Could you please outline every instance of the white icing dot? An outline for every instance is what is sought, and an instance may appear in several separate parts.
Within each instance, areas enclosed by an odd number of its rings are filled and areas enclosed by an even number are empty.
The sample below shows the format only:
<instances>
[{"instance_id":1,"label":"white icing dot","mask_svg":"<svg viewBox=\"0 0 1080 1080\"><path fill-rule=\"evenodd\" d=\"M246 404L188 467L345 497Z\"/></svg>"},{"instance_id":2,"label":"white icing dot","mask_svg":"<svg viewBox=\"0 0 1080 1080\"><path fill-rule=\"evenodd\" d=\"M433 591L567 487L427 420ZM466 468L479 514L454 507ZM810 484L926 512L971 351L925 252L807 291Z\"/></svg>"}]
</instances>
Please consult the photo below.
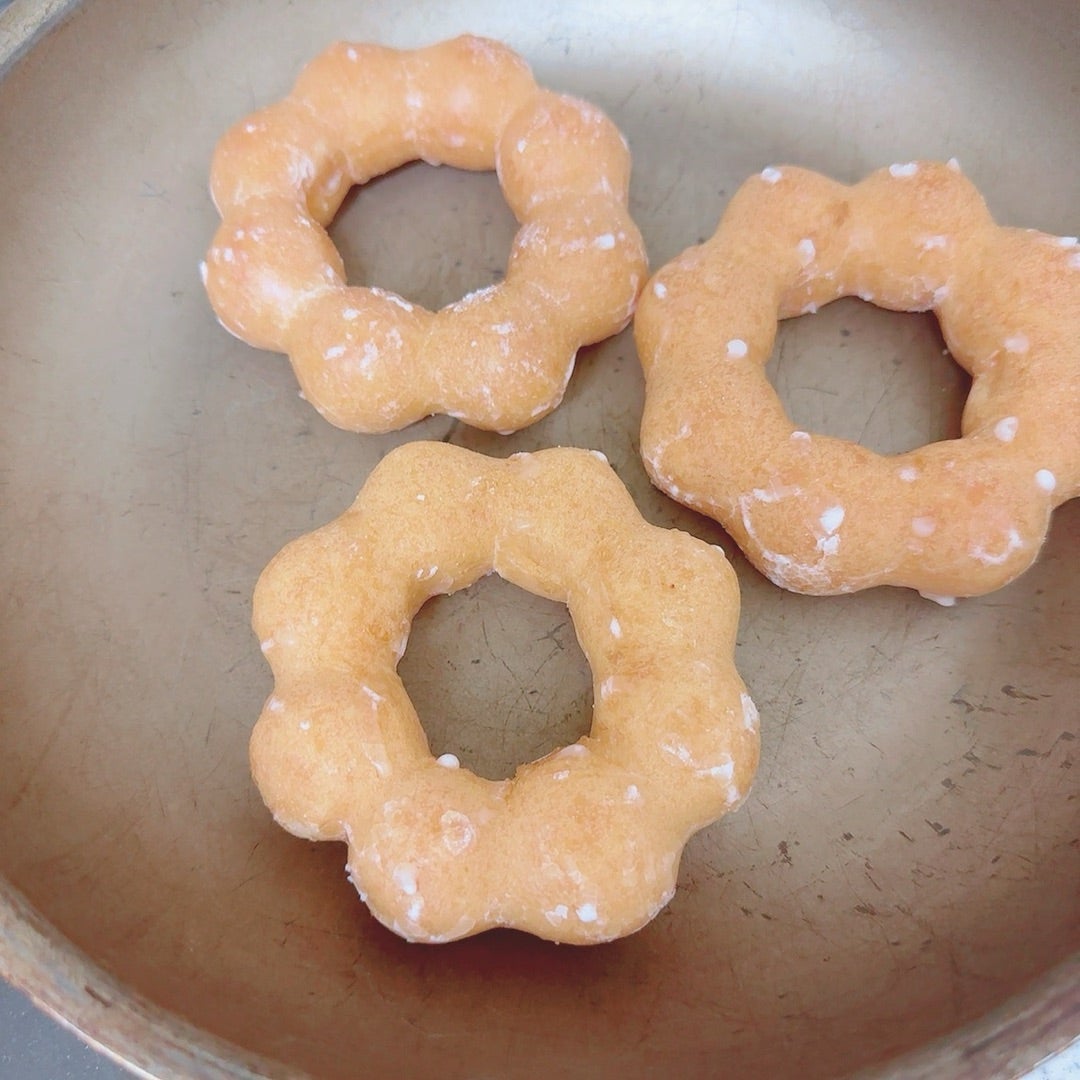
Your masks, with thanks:
<instances>
[{"instance_id":1,"label":"white icing dot","mask_svg":"<svg viewBox=\"0 0 1080 1080\"><path fill-rule=\"evenodd\" d=\"M926 592L920 590L919 595L924 598L944 607L951 607L956 605L956 596L943 595Z\"/></svg>"},{"instance_id":2,"label":"white icing dot","mask_svg":"<svg viewBox=\"0 0 1080 1080\"><path fill-rule=\"evenodd\" d=\"M361 685L361 692L376 706L384 700L384 697L369 686L365 685Z\"/></svg>"},{"instance_id":3,"label":"white icing dot","mask_svg":"<svg viewBox=\"0 0 1080 1080\"><path fill-rule=\"evenodd\" d=\"M602 451L596 450L590 450L589 452L592 456L605 465L609 465L609 461L607 457Z\"/></svg>"},{"instance_id":4,"label":"white icing dot","mask_svg":"<svg viewBox=\"0 0 1080 1080\"><path fill-rule=\"evenodd\" d=\"M921 244L921 250L927 251L944 248L948 242L948 236L939 234L924 237Z\"/></svg>"},{"instance_id":5,"label":"white icing dot","mask_svg":"<svg viewBox=\"0 0 1080 1080\"><path fill-rule=\"evenodd\" d=\"M1062 247L1069 248L1077 246L1080 242L1080 238L1073 236L1062 236L1057 239L1057 243Z\"/></svg>"},{"instance_id":6,"label":"white icing dot","mask_svg":"<svg viewBox=\"0 0 1080 1080\"><path fill-rule=\"evenodd\" d=\"M588 747L581 743L572 743L560 749L558 753L555 755L555 759L570 757L582 757L588 754Z\"/></svg>"},{"instance_id":7,"label":"white icing dot","mask_svg":"<svg viewBox=\"0 0 1080 1080\"><path fill-rule=\"evenodd\" d=\"M614 683L615 681L613 676L609 676L600 684L600 697L602 701L606 699L614 692Z\"/></svg>"},{"instance_id":8,"label":"white icing dot","mask_svg":"<svg viewBox=\"0 0 1080 1080\"><path fill-rule=\"evenodd\" d=\"M260 647L262 652L265 653L274 647L275 642L272 636L260 642Z\"/></svg>"},{"instance_id":9,"label":"white icing dot","mask_svg":"<svg viewBox=\"0 0 1080 1080\"><path fill-rule=\"evenodd\" d=\"M690 751L685 745L676 742L673 736L670 736L661 741L660 747L664 752L673 756L685 765L693 765L693 760Z\"/></svg>"},{"instance_id":10,"label":"white icing dot","mask_svg":"<svg viewBox=\"0 0 1080 1080\"><path fill-rule=\"evenodd\" d=\"M636 785L631 784L626 788L625 795L625 801L630 802L636 802L641 801L640 791Z\"/></svg>"},{"instance_id":11,"label":"white icing dot","mask_svg":"<svg viewBox=\"0 0 1080 1080\"><path fill-rule=\"evenodd\" d=\"M375 343L370 341L365 341L363 351L357 366L366 379L371 377L371 368L379 359L379 351Z\"/></svg>"},{"instance_id":12,"label":"white icing dot","mask_svg":"<svg viewBox=\"0 0 1080 1080\"><path fill-rule=\"evenodd\" d=\"M918 471L914 466L902 466L898 471L898 475L901 480L908 483L913 482L918 478Z\"/></svg>"},{"instance_id":13,"label":"white icing dot","mask_svg":"<svg viewBox=\"0 0 1080 1080\"><path fill-rule=\"evenodd\" d=\"M522 153L525 151L527 144L527 140L524 138L520 138L516 144L516 149L518 153Z\"/></svg>"},{"instance_id":14,"label":"white icing dot","mask_svg":"<svg viewBox=\"0 0 1080 1080\"><path fill-rule=\"evenodd\" d=\"M616 241L614 236L610 233L606 233L595 238L593 242L593 246L600 250L610 250L614 248Z\"/></svg>"},{"instance_id":15,"label":"white icing dot","mask_svg":"<svg viewBox=\"0 0 1080 1080\"><path fill-rule=\"evenodd\" d=\"M799 254L802 265L806 266L813 261L816 256L816 248L812 239L808 238L803 238L797 245L797 250Z\"/></svg>"},{"instance_id":16,"label":"white icing dot","mask_svg":"<svg viewBox=\"0 0 1080 1080\"><path fill-rule=\"evenodd\" d=\"M818 311L818 305L814 302L809 302L801 309L800 314L804 315L811 314L816 314Z\"/></svg>"},{"instance_id":17,"label":"white icing dot","mask_svg":"<svg viewBox=\"0 0 1080 1080\"><path fill-rule=\"evenodd\" d=\"M235 260L234 250L230 247L226 247L221 251L221 255L225 262L229 263L233 263Z\"/></svg>"},{"instance_id":18,"label":"white icing dot","mask_svg":"<svg viewBox=\"0 0 1080 1080\"><path fill-rule=\"evenodd\" d=\"M346 52L347 59L351 62L354 62L358 60L358 54L357 50L353 47L349 47Z\"/></svg>"},{"instance_id":19,"label":"white icing dot","mask_svg":"<svg viewBox=\"0 0 1080 1080\"><path fill-rule=\"evenodd\" d=\"M828 534L832 534L839 528L843 521L845 516L845 512L842 506L835 505L826 509L821 516L819 520L822 527Z\"/></svg>"},{"instance_id":20,"label":"white icing dot","mask_svg":"<svg viewBox=\"0 0 1080 1080\"><path fill-rule=\"evenodd\" d=\"M949 287L947 284L936 288L933 294L933 302L935 306L940 306L949 295ZM947 355L948 350L943 350L943 355Z\"/></svg>"},{"instance_id":21,"label":"white icing dot","mask_svg":"<svg viewBox=\"0 0 1080 1080\"><path fill-rule=\"evenodd\" d=\"M244 131L249 134L254 133L257 129L257 125L251 122L249 122L244 125Z\"/></svg>"},{"instance_id":22,"label":"white icing dot","mask_svg":"<svg viewBox=\"0 0 1080 1080\"><path fill-rule=\"evenodd\" d=\"M666 297L668 291L663 282L657 281L653 285L653 291L656 297L662 299Z\"/></svg>"},{"instance_id":23,"label":"white icing dot","mask_svg":"<svg viewBox=\"0 0 1080 1080\"><path fill-rule=\"evenodd\" d=\"M728 357L734 359L744 358L748 352L748 347L746 341L736 338L728 341L726 348Z\"/></svg>"},{"instance_id":24,"label":"white icing dot","mask_svg":"<svg viewBox=\"0 0 1080 1080\"><path fill-rule=\"evenodd\" d=\"M361 313L358 309L351 307L343 310L343 318L348 321L352 321L358 318Z\"/></svg>"},{"instance_id":25,"label":"white icing dot","mask_svg":"<svg viewBox=\"0 0 1080 1080\"><path fill-rule=\"evenodd\" d=\"M284 704L280 699L273 695L269 700L267 706L268 709L273 712L281 712L284 708Z\"/></svg>"},{"instance_id":26,"label":"white icing dot","mask_svg":"<svg viewBox=\"0 0 1080 1080\"><path fill-rule=\"evenodd\" d=\"M1039 488L1048 493L1052 493L1055 489L1057 485L1056 477L1053 472L1047 469L1039 469L1035 474L1035 482Z\"/></svg>"},{"instance_id":27,"label":"white icing dot","mask_svg":"<svg viewBox=\"0 0 1080 1080\"><path fill-rule=\"evenodd\" d=\"M552 775L552 779L556 781L562 781L568 778L570 774L569 770L565 769L556 771Z\"/></svg>"},{"instance_id":28,"label":"white icing dot","mask_svg":"<svg viewBox=\"0 0 1080 1080\"><path fill-rule=\"evenodd\" d=\"M587 903L580 906L576 909L576 913L579 920L584 923L588 923L596 921L598 917L596 906L591 903Z\"/></svg>"},{"instance_id":29,"label":"white icing dot","mask_svg":"<svg viewBox=\"0 0 1080 1080\"><path fill-rule=\"evenodd\" d=\"M801 430L794 430L789 438L799 441L804 441L808 442L811 441L811 436L808 432Z\"/></svg>"},{"instance_id":30,"label":"white icing dot","mask_svg":"<svg viewBox=\"0 0 1080 1080\"><path fill-rule=\"evenodd\" d=\"M206 285L208 278L208 267L205 260L201 260L198 265L200 277L203 285Z\"/></svg>"},{"instance_id":31,"label":"white icing dot","mask_svg":"<svg viewBox=\"0 0 1080 1080\"><path fill-rule=\"evenodd\" d=\"M1018 419L1014 416L1009 416L998 421L994 428L994 435L1000 441L1006 443L1012 442L1016 435L1018 430Z\"/></svg>"},{"instance_id":32,"label":"white icing dot","mask_svg":"<svg viewBox=\"0 0 1080 1080\"><path fill-rule=\"evenodd\" d=\"M460 762L457 756L451 753L444 753L435 760L438 766L449 769L458 769L460 766Z\"/></svg>"},{"instance_id":33,"label":"white icing dot","mask_svg":"<svg viewBox=\"0 0 1080 1080\"><path fill-rule=\"evenodd\" d=\"M766 183L775 184L782 178L782 174L781 170L770 166L762 170L761 177Z\"/></svg>"},{"instance_id":34,"label":"white icing dot","mask_svg":"<svg viewBox=\"0 0 1080 1080\"><path fill-rule=\"evenodd\" d=\"M460 854L472 844L476 835L472 822L465 814L452 810L448 810L441 815L440 822L442 829L442 841L445 847L454 855Z\"/></svg>"},{"instance_id":35,"label":"white icing dot","mask_svg":"<svg viewBox=\"0 0 1080 1080\"><path fill-rule=\"evenodd\" d=\"M750 696L743 691L740 696L742 708L744 727L748 730L755 730L759 724L759 713L757 708Z\"/></svg>"},{"instance_id":36,"label":"white icing dot","mask_svg":"<svg viewBox=\"0 0 1080 1080\"><path fill-rule=\"evenodd\" d=\"M612 618L609 625L610 632L614 638L620 638L622 634L620 623L617 618L613 617Z\"/></svg>"},{"instance_id":37,"label":"white icing dot","mask_svg":"<svg viewBox=\"0 0 1080 1080\"><path fill-rule=\"evenodd\" d=\"M426 502L426 495L422 493L418 493L415 497L415 500L419 502Z\"/></svg>"},{"instance_id":38,"label":"white icing dot","mask_svg":"<svg viewBox=\"0 0 1080 1080\"><path fill-rule=\"evenodd\" d=\"M955 172L961 172L961 166L959 160L955 157L950 157L946 164L949 169Z\"/></svg>"},{"instance_id":39,"label":"white icing dot","mask_svg":"<svg viewBox=\"0 0 1080 1080\"><path fill-rule=\"evenodd\" d=\"M860 300L869 303L874 301L875 295L872 291L864 290L857 294Z\"/></svg>"},{"instance_id":40,"label":"white icing dot","mask_svg":"<svg viewBox=\"0 0 1080 1080\"><path fill-rule=\"evenodd\" d=\"M414 309L414 305L399 295L379 288L374 287L369 290L372 294L377 296L398 307L407 312L412 312ZM490 290L481 290L469 296L475 296L482 292Z\"/></svg>"},{"instance_id":41,"label":"white icing dot","mask_svg":"<svg viewBox=\"0 0 1080 1080\"><path fill-rule=\"evenodd\" d=\"M309 719L304 719L299 722L298 726L300 731L305 732L309 731L311 725Z\"/></svg>"},{"instance_id":42,"label":"white icing dot","mask_svg":"<svg viewBox=\"0 0 1080 1080\"><path fill-rule=\"evenodd\" d=\"M734 762L729 758L725 763L702 770L696 770L700 773L703 773L713 778L721 779L730 783L734 773Z\"/></svg>"},{"instance_id":43,"label":"white icing dot","mask_svg":"<svg viewBox=\"0 0 1080 1080\"><path fill-rule=\"evenodd\" d=\"M569 910L567 906L568 905L560 904L555 906L551 913L552 916L558 919L564 919L568 917Z\"/></svg>"},{"instance_id":44,"label":"white icing dot","mask_svg":"<svg viewBox=\"0 0 1080 1080\"><path fill-rule=\"evenodd\" d=\"M915 162L901 163L889 165L889 172L892 177L897 178L907 178L915 175L918 171L918 164Z\"/></svg>"},{"instance_id":45,"label":"white icing dot","mask_svg":"<svg viewBox=\"0 0 1080 1080\"><path fill-rule=\"evenodd\" d=\"M830 555L836 554L839 548L840 542L840 538L837 534L818 539L816 546L823 554Z\"/></svg>"},{"instance_id":46,"label":"white icing dot","mask_svg":"<svg viewBox=\"0 0 1080 1080\"><path fill-rule=\"evenodd\" d=\"M337 345L329 348L324 352L324 358L327 360L331 360L339 358L345 354L346 350L345 345Z\"/></svg>"},{"instance_id":47,"label":"white icing dot","mask_svg":"<svg viewBox=\"0 0 1080 1080\"><path fill-rule=\"evenodd\" d=\"M416 869L414 865L407 863L401 863L394 869L392 877L395 884L406 895L412 896L417 892Z\"/></svg>"},{"instance_id":48,"label":"white icing dot","mask_svg":"<svg viewBox=\"0 0 1080 1080\"><path fill-rule=\"evenodd\" d=\"M911 526L912 532L917 536L924 538L928 537L936 531L936 523L933 518L926 516L912 518Z\"/></svg>"},{"instance_id":49,"label":"white icing dot","mask_svg":"<svg viewBox=\"0 0 1080 1080\"><path fill-rule=\"evenodd\" d=\"M1029 342L1027 337L1022 334L1016 334L1005 339L1004 346L1007 352L1015 354L1023 354L1027 352L1029 348Z\"/></svg>"},{"instance_id":50,"label":"white icing dot","mask_svg":"<svg viewBox=\"0 0 1080 1080\"><path fill-rule=\"evenodd\" d=\"M985 565L997 566L1005 563L1013 551L1023 548L1024 544L1020 535L1015 527L1010 527L1006 533L1007 543L1005 549L995 552L990 552L982 545L974 545L970 551L970 556Z\"/></svg>"},{"instance_id":51,"label":"white icing dot","mask_svg":"<svg viewBox=\"0 0 1080 1080\"><path fill-rule=\"evenodd\" d=\"M1068 261L1069 268L1080 270L1080 253L1070 255Z\"/></svg>"}]
</instances>

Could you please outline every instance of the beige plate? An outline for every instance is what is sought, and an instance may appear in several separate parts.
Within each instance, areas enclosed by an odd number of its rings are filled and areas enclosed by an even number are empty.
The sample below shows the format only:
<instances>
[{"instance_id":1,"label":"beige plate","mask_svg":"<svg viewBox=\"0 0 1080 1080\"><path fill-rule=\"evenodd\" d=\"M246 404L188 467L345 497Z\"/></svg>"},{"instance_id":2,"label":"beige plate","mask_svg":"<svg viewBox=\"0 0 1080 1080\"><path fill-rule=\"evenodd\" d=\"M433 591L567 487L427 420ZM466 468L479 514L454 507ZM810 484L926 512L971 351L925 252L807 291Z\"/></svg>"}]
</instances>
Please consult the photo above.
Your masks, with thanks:
<instances>
[{"instance_id":1,"label":"beige plate","mask_svg":"<svg viewBox=\"0 0 1080 1080\"><path fill-rule=\"evenodd\" d=\"M768 163L799 162L850 180L891 161L957 155L1003 221L1065 234L1078 232L1080 5L1061 3L815 0L599 5L467 3L92 0L8 71L0 86L0 491L0 970L119 1056L159 1076L648 1076L831 1077L910 1053L896 1076L1009 1076L1080 1032L1080 857L1078 501L1061 508L1036 568L1000 593L944 610L899 589L826 600L784 594L756 574L714 525L651 490L635 452L643 384L629 333L582 354L563 407L513 438L484 435L437 417L392 437L358 437L330 428L301 400L285 360L241 346L214 323L195 269L217 221L205 188L212 144L230 122L285 93L301 63L338 36L416 46L468 29L505 39L529 58L542 82L598 101L626 131L635 155L633 206L656 266L708 233L739 181ZM642 933L613 945L581 951L502 932L441 948L410 947L373 923L344 878L342 846L301 843L272 825L247 775L246 741L271 679L248 626L254 579L283 542L339 513L389 447L413 438L446 439L496 455L561 443L604 450L650 519L726 545L745 595L737 662L763 714L763 759L745 809L689 844L675 901ZM591 708L588 674L564 611L493 580L423 610L402 668L435 748L495 774L583 731ZM955 432L964 386L929 317L888 315L849 301L783 327L772 371L798 423L895 451ZM498 278L514 228L494 180L417 165L375 183L350 201L334 230L355 280L383 284L433 306ZM0 19L8 54L38 17L65 5L18 1Z\"/></svg>"}]
</instances>

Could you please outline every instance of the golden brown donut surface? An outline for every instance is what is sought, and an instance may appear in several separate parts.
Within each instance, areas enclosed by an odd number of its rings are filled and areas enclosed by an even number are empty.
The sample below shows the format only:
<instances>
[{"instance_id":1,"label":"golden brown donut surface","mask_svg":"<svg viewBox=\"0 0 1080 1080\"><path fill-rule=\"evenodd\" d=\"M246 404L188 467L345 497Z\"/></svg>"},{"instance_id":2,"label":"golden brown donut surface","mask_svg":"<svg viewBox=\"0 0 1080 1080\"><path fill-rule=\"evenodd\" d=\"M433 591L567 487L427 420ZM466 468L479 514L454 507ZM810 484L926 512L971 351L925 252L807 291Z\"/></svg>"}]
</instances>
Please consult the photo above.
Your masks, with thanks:
<instances>
[{"instance_id":1,"label":"golden brown donut surface","mask_svg":"<svg viewBox=\"0 0 1080 1080\"><path fill-rule=\"evenodd\" d=\"M894 164L849 187L797 167L768 168L739 188L710 241L688 250L657 272L644 291L635 320L635 338L648 385L641 431L641 453L653 482L674 498L720 521L759 570L785 589L814 594L844 593L881 584L909 586L942 603L994 590L1016 577L1036 559L1054 507L1080 494L1080 249L1075 238L997 226L979 194L955 164L924 162ZM857 444L796 429L764 373L779 319L807 313L841 296L856 296L887 309L935 312L952 355L973 376L959 437L890 457L880 456Z\"/></svg>"},{"instance_id":2,"label":"golden brown donut surface","mask_svg":"<svg viewBox=\"0 0 1080 1080\"><path fill-rule=\"evenodd\" d=\"M348 842L348 875L375 916L404 938L434 944L508 925L554 941L583 944L615 939L645 925L672 897L682 847L693 833L739 804L747 794L758 758L758 714L732 662L740 597L734 572L721 551L687 534L647 524L602 455L580 449L551 449L499 460L440 443L418 442L395 449L375 468L351 509L330 524L289 544L266 568L256 588L253 623L276 680L250 742L253 776L276 821L299 837ZM499 781L482 780L447 754L435 760L397 670L415 613L429 597L463 588L490 571L531 592L566 603L593 674L594 710L590 734Z\"/></svg>"},{"instance_id":3,"label":"golden brown donut surface","mask_svg":"<svg viewBox=\"0 0 1080 1080\"><path fill-rule=\"evenodd\" d=\"M561 402L579 347L610 336L628 323L647 265L642 239L627 210L630 157L624 138L600 108L538 87L523 59L500 43L465 35L427 48L401 51L370 44L337 43L308 64L286 99L251 114L221 137L211 166L211 192L222 219L202 268L210 301L222 324L249 345L288 353L305 397L333 424L366 433L395 430L432 413L448 413L478 427L509 433L538 420ZM340 256L326 230L350 188L418 158L470 170L496 170L505 197L519 223L504 281L433 313L381 288L348 287Z\"/></svg>"}]
</instances>

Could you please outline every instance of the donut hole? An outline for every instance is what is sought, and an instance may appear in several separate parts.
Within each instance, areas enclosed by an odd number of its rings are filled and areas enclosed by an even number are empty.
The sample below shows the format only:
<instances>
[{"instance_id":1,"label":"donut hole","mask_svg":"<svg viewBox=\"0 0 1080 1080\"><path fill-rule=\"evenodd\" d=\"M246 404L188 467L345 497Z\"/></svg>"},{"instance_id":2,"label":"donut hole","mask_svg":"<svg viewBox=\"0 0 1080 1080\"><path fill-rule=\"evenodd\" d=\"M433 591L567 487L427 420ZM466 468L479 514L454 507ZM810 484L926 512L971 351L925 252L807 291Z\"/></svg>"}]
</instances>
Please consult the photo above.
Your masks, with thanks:
<instances>
[{"instance_id":1,"label":"donut hole","mask_svg":"<svg viewBox=\"0 0 1080 1080\"><path fill-rule=\"evenodd\" d=\"M350 285L379 286L433 311L503 279L517 223L501 193L498 179L493 172L469 172L449 167L437 167L418 160L352 189L328 230L341 255Z\"/></svg>"},{"instance_id":2,"label":"donut hole","mask_svg":"<svg viewBox=\"0 0 1080 1080\"><path fill-rule=\"evenodd\" d=\"M591 729L592 681L590 667L578 643L570 614L563 604L530 594L493 574L454 594L430 599L414 619L408 645L398 669L426 733L434 756L452 753L471 771L492 781L511 778L518 766L578 740Z\"/></svg>"},{"instance_id":3,"label":"donut hole","mask_svg":"<svg viewBox=\"0 0 1080 1080\"><path fill-rule=\"evenodd\" d=\"M840 299L816 313L781 322L766 372L795 425L806 430L856 442L881 455L899 454L932 442L960 437L962 414L971 379L946 350L937 320L932 313L896 313L853 299Z\"/></svg>"}]
</instances>

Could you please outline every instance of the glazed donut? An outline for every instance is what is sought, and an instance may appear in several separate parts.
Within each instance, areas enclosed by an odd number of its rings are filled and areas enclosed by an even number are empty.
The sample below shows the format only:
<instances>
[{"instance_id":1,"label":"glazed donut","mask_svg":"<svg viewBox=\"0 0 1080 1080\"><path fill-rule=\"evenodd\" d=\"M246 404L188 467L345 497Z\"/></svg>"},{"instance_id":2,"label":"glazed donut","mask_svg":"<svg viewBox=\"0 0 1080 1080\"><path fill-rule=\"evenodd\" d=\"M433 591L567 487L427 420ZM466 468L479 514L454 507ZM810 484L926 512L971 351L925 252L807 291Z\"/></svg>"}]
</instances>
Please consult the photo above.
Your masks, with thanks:
<instances>
[{"instance_id":1,"label":"glazed donut","mask_svg":"<svg viewBox=\"0 0 1080 1080\"><path fill-rule=\"evenodd\" d=\"M642 239L627 210L630 158L625 139L601 110L580 100L538 88L524 60L503 45L471 35L417 50L401 51L369 44L335 44L306 66L288 97L238 122L218 143L211 167L211 192L222 219L202 268L208 299L224 327L252 346L288 353L304 395L330 423L364 433L392 431L433 413L447 413L477 427L508 433L535 422L560 404L579 348L606 338L627 325L647 266ZM520 225L504 280L433 313L383 289L348 287L342 260L326 230L350 188L416 159L472 170L496 170L504 196Z\"/></svg>"},{"instance_id":2,"label":"glazed donut","mask_svg":"<svg viewBox=\"0 0 1080 1080\"><path fill-rule=\"evenodd\" d=\"M635 320L636 345L647 380L640 449L652 482L674 498L720 521L759 570L781 587L810 594L844 593L886 583L910 587L942 603L995 590L1032 564L1045 537L1052 509L1080 493L1080 253L1076 238L996 226L978 192L953 162L894 164L849 187L796 167L768 168L745 183L731 201L713 238L665 265L646 286ZM841 296L856 296L890 310L935 311L951 354L973 376L959 437L889 457L880 456L857 444L796 429L765 375L778 319L808 313Z\"/></svg>"},{"instance_id":3,"label":"glazed donut","mask_svg":"<svg viewBox=\"0 0 1080 1080\"><path fill-rule=\"evenodd\" d=\"M500 461L443 443L415 442L391 451L373 471L352 507L335 521L283 548L256 585L253 622L276 681L251 738L251 763L256 784L278 823L300 837L348 842L348 875L376 918L408 940L436 944L506 925L558 942L592 944L628 934L646 924L673 896L681 850L691 835L743 801L758 759L758 714L732 662L740 597L735 574L721 551L685 533L648 525L602 455L579 449L549 449ZM496 782L477 777L449 754L434 759L397 669L414 615L428 598L464 588L490 571L535 594L566 603L594 677L594 710L590 734Z\"/></svg>"}]
</instances>

